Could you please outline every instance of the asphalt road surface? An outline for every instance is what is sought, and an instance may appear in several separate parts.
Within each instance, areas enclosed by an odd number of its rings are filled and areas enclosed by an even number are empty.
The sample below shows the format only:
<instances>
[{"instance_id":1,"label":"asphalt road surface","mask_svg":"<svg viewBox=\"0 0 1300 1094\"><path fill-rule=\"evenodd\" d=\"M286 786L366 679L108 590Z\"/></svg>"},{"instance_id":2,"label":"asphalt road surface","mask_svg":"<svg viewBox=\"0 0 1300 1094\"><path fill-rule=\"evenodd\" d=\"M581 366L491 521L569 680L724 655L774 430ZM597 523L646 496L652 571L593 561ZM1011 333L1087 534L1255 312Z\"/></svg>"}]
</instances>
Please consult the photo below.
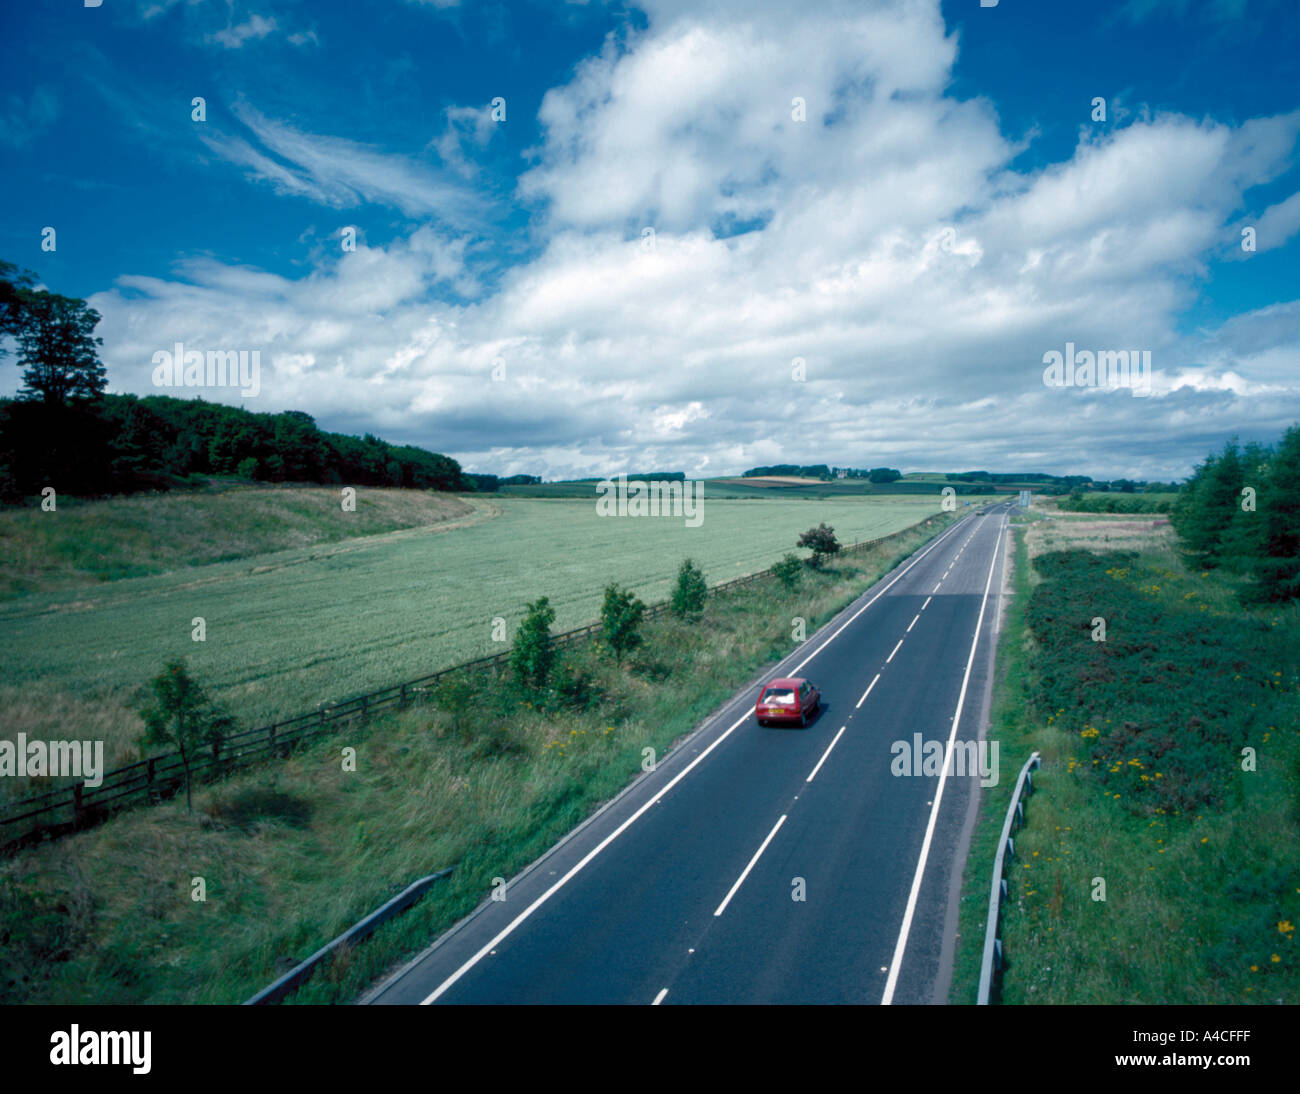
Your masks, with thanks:
<instances>
[{"instance_id":1,"label":"asphalt road surface","mask_svg":"<svg viewBox=\"0 0 1300 1094\"><path fill-rule=\"evenodd\" d=\"M1008 503L966 517L878 583L764 676L808 676L823 692L823 709L807 728L759 728L753 715L758 678L624 792L506 886L504 900L489 900L362 1000L371 1003L677 1004L682 1003L945 1003L956 924L956 899L981 778L956 771L957 748L944 775L926 774L921 758L902 754L895 743L938 742L930 751L983 736L996 635Z\"/></svg>"}]
</instances>

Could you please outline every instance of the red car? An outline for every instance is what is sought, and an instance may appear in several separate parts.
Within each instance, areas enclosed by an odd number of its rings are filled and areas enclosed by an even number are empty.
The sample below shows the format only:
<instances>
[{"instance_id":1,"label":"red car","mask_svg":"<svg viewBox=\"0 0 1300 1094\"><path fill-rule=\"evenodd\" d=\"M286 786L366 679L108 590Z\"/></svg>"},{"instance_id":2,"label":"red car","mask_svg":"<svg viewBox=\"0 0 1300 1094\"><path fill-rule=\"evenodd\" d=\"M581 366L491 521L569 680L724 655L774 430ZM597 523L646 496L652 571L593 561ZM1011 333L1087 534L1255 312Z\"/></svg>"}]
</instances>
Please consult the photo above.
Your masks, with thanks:
<instances>
[{"instance_id":1,"label":"red car","mask_svg":"<svg viewBox=\"0 0 1300 1094\"><path fill-rule=\"evenodd\" d=\"M756 704L755 712L759 725L766 725L770 723L796 723L801 727L805 726L820 706L820 693L814 684L803 678L777 678L768 683L762 690Z\"/></svg>"}]
</instances>

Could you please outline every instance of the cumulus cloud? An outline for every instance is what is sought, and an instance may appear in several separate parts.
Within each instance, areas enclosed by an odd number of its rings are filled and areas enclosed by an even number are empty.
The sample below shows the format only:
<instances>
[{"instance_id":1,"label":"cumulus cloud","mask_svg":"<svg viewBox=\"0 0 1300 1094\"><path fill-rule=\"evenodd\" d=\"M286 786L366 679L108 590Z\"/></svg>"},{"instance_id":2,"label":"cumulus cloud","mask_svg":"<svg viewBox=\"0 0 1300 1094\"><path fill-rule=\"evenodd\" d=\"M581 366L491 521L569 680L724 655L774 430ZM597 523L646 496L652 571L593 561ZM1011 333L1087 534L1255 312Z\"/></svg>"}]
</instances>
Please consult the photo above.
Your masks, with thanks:
<instances>
[{"instance_id":1,"label":"cumulus cloud","mask_svg":"<svg viewBox=\"0 0 1300 1094\"><path fill-rule=\"evenodd\" d=\"M1024 143L1002 133L993 104L948 93L957 46L933 1L814 5L791 20L787 4L648 0L649 27L612 37L540 104L543 139L517 186L531 214L536 251L483 290L478 275L496 247L473 218L471 192L448 178L338 138L308 135L240 106L248 136L209 137L211 147L261 181L336 208L372 199L439 220L390 246L326 259L303 280L191 262L175 281L129 278L98 298L110 376L144 391L150 352L176 341L218 340L223 348L265 348L260 409L303 408L339 428L367 429L455 454L473 469L565 475L639 466L724 474L768 462L1090 471L1098 475L1182 476L1224 430L1277 432L1300 415L1300 323L1293 303L1239 317L1215 331L1184 332L1206 266L1234 242L1246 191L1292 168L1300 113L1228 123L1161 113L1100 134L1083 131L1070 158L1037 171L1014 168ZM1043 386L1044 355L1066 347L1151 351L1153 395ZM474 174L463 149L481 147L480 115L453 107L437 150L454 172ZM1259 223L1284 239L1296 231L1294 198L1267 209Z\"/></svg>"}]
</instances>

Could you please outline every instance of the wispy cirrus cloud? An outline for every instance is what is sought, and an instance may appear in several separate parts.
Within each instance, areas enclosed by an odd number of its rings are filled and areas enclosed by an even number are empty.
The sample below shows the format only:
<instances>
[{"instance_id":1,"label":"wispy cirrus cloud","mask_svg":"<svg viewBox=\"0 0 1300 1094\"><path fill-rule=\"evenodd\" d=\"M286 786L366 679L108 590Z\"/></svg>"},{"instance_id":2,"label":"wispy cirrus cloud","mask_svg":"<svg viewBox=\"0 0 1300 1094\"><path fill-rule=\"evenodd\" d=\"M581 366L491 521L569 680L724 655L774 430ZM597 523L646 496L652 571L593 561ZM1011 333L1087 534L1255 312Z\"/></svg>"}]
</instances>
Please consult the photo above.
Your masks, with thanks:
<instances>
[{"instance_id":1,"label":"wispy cirrus cloud","mask_svg":"<svg viewBox=\"0 0 1300 1094\"><path fill-rule=\"evenodd\" d=\"M334 208L353 207L367 202L392 206L408 216L433 217L462 230L482 226L491 209L481 192L414 158L381 152L358 142L343 138L308 133L267 117L245 103L236 103L231 110L266 152L241 136L219 133L201 135L201 139L212 152L246 169L251 177L271 183L282 193L302 196Z\"/></svg>"},{"instance_id":2,"label":"wispy cirrus cloud","mask_svg":"<svg viewBox=\"0 0 1300 1094\"><path fill-rule=\"evenodd\" d=\"M48 86L42 85L34 89L29 98L10 96L0 110L0 143L14 147L24 146L54 123L58 119L60 111L59 101L54 91Z\"/></svg>"}]
</instances>

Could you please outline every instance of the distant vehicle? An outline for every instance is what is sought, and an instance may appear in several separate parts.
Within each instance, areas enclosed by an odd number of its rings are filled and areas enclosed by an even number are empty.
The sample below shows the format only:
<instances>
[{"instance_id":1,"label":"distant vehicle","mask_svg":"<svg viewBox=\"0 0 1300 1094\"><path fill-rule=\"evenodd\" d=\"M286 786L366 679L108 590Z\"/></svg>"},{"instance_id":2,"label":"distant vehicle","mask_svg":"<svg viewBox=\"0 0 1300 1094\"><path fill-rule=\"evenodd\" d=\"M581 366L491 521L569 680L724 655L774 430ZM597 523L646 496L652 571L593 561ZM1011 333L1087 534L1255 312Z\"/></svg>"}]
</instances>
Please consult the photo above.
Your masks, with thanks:
<instances>
[{"instance_id":1,"label":"distant vehicle","mask_svg":"<svg viewBox=\"0 0 1300 1094\"><path fill-rule=\"evenodd\" d=\"M755 713L759 726L772 723L797 724L803 728L820 707L820 692L812 682L803 678L778 678L769 682L762 690L756 704Z\"/></svg>"}]
</instances>

